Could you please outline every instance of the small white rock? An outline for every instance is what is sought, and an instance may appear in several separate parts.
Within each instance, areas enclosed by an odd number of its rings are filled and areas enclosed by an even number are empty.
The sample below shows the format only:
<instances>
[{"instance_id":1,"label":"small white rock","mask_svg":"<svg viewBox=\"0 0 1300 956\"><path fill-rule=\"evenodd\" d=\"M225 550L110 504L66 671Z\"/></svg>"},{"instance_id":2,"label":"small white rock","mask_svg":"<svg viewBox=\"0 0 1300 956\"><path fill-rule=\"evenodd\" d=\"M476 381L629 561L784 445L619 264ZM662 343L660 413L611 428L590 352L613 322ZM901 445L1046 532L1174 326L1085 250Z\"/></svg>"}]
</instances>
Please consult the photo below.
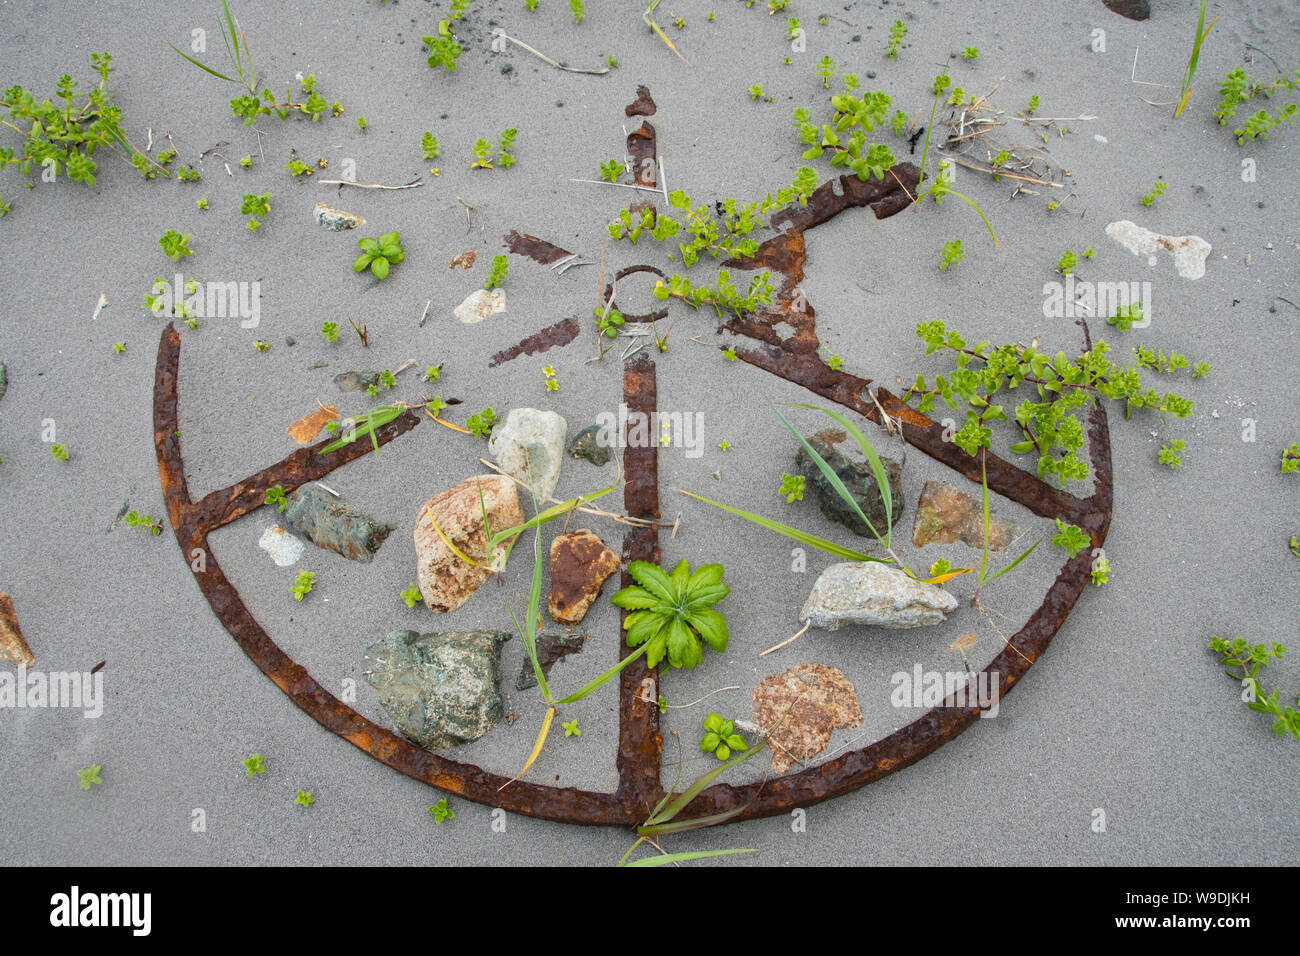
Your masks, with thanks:
<instances>
[{"instance_id":1,"label":"small white rock","mask_svg":"<svg viewBox=\"0 0 1300 956\"><path fill-rule=\"evenodd\" d=\"M510 409L505 420L494 428L489 443L489 451L503 472L532 487L540 502L550 497L557 485L564 454L567 424L564 418L554 412L527 408Z\"/></svg>"},{"instance_id":2,"label":"small white rock","mask_svg":"<svg viewBox=\"0 0 1300 956\"><path fill-rule=\"evenodd\" d=\"M279 524L273 524L265 530L259 541L259 546L271 556L277 566L283 567L292 565L298 562L304 552L305 544Z\"/></svg>"},{"instance_id":3,"label":"small white rock","mask_svg":"<svg viewBox=\"0 0 1300 956\"><path fill-rule=\"evenodd\" d=\"M455 317L463 323L472 324L479 322L492 315L506 310L505 296L503 290L494 290L490 291L481 289L470 294L454 311Z\"/></svg>"},{"instance_id":4,"label":"small white rock","mask_svg":"<svg viewBox=\"0 0 1300 956\"><path fill-rule=\"evenodd\" d=\"M889 628L909 628L942 623L947 614L957 608L957 599L937 586L912 579L900 571L877 562L847 562L830 566L820 575L800 613L800 619L808 621L812 627L835 630L847 625L868 625Z\"/></svg>"}]
</instances>

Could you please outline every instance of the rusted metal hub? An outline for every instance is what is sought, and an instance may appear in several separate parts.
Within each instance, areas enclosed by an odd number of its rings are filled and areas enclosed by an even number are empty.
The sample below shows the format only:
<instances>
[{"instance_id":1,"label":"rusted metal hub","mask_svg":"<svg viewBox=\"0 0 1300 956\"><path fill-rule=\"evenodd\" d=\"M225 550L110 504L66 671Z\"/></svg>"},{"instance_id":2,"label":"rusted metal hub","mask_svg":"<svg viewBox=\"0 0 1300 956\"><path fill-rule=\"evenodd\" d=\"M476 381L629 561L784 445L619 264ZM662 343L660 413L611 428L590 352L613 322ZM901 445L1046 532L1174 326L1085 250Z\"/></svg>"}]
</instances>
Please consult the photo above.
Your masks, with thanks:
<instances>
[{"instance_id":1,"label":"rusted metal hub","mask_svg":"<svg viewBox=\"0 0 1300 956\"><path fill-rule=\"evenodd\" d=\"M613 794L549 786L509 779L428 751L368 719L327 691L262 629L222 571L208 544L208 534L262 506L265 489L279 483L287 492L369 452L370 442L355 442L323 456L317 453L324 444L298 450L278 463L195 502L186 485L178 418L179 334L171 324L162 333L157 360L154 403L155 442L166 508L182 552L213 612L252 661L315 721L389 766L449 794L513 812L565 823L632 826L643 822L663 794L660 778L662 744L654 693L644 693L645 682L656 679L641 658L620 673L619 785ZM755 343L736 352L739 358L881 424L881 412L904 423L903 438L925 454L978 483L979 461L942 438L943 428L880 387L870 396L870 381L827 366L819 359L814 310L800 298L805 232L851 208L869 206L880 220L907 208L921 176L915 166L903 162L881 182L845 177L818 187L805 206L773 217L772 226L783 230L763 244L753 260L727 262L733 268L767 268L784 278L773 305L759 314L730 321L724 328ZM731 822L781 814L853 791L921 759L970 726L980 715L979 707L946 706L947 702L881 740L797 772L747 785L716 784L702 792L679 816L693 818L745 806ZM1103 545L1111 520L1112 478L1107 418L1104 407L1095 401L1088 418L1089 449L1094 475L1094 494L1081 500L990 454L987 458L988 488L1042 515L1076 524L1090 536L1093 548ZM1044 651L1090 580L1088 549L1064 563L1043 601L984 670L1004 697ZM629 516L658 517L657 445L646 447L624 447L624 507ZM658 404L654 361L643 351L625 365L623 399L630 411L653 412ZM657 527L635 527L624 536L622 560L660 560ZM493 366L539 346L555 347L572 338L571 326L558 327L493 357ZM647 122L635 134L639 182L654 163L654 132ZM393 441L421 423L410 410L375 432L380 445ZM548 242L513 234L519 252L552 259L567 253ZM636 266L621 272L648 271L663 275L652 266ZM203 550L205 562L193 562L195 548Z\"/></svg>"}]
</instances>

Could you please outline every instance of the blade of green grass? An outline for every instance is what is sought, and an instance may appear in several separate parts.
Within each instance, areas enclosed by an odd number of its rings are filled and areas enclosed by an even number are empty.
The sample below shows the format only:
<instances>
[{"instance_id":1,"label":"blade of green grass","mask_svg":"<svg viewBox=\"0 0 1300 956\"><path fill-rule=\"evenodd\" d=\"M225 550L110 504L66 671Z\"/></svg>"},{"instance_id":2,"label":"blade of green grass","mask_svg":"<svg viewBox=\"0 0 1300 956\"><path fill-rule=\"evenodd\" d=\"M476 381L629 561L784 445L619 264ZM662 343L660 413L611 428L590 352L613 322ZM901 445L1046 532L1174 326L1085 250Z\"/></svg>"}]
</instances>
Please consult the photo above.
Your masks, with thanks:
<instances>
[{"instance_id":1,"label":"blade of green grass","mask_svg":"<svg viewBox=\"0 0 1300 956\"><path fill-rule=\"evenodd\" d=\"M798 542L846 560L861 561L873 561L881 563L890 563L889 561L851 550L828 540L763 516L726 505L681 489L677 489L683 494L697 499L745 519Z\"/></svg>"},{"instance_id":2,"label":"blade of green grass","mask_svg":"<svg viewBox=\"0 0 1300 956\"><path fill-rule=\"evenodd\" d=\"M1010 564L1000 570L984 580L982 584L988 584L993 582L999 577L1015 568L1018 564L1026 558L1041 544L1043 539L1041 537L1037 542L1023 553Z\"/></svg>"},{"instance_id":3,"label":"blade of green grass","mask_svg":"<svg viewBox=\"0 0 1300 956\"><path fill-rule=\"evenodd\" d=\"M651 643L649 639L635 651L619 663L591 681L581 689L557 701L558 705L576 702L609 681L628 665L641 656L649 649Z\"/></svg>"},{"instance_id":4,"label":"blade of green grass","mask_svg":"<svg viewBox=\"0 0 1300 956\"><path fill-rule=\"evenodd\" d=\"M650 857L646 857L624 864L627 867L657 867L676 862L742 853L757 852L754 848L738 848L722 850L679 852Z\"/></svg>"},{"instance_id":5,"label":"blade of green grass","mask_svg":"<svg viewBox=\"0 0 1300 956\"><path fill-rule=\"evenodd\" d=\"M764 739L761 743L741 756L732 758L699 777L664 810L648 819L643 826L638 828L638 832L642 832L644 826L658 826L669 822L691 802L719 776L730 767L740 764L761 752L766 748L768 740Z\"/></svg>"},{"instance_id":6,"label":"blade of green grass","mask_svg":"<svg viewBox=\"0 0 1300 956\"><path fill-rule=\"evenodd\" d=\"M684 832L722 824L744 812L753 802L753 798L749 802L726 811L694 819L654 825L644 825L638 828L638 834L645 836L655 836L672 833Z\"/></svg>"},{"instance_id":7,"label":"blade of green grass","mask_svg":"<svg viewBox=\"0 0 1300 956\"><path fill-rule=\"evenodd\" d=\"M234 83L239 83L239 81L211 68L179 49L173 45L169 44L174 51L196 66L212 75L224 80Z\"/></svg>"},{"instance_id":8,"label":"blade of green grass","mask_svg":"<svg viewBox=\"0 0 1300 956\"><path fill-rule=\"evenodd\" d=\"M881 536L872 523L866 517L858 504L840 478L819 453L815 450L780 412L776 410L778 416L800 443L805 451L814 461L818 468L842 499L846 501L882 545L888 547L887 537ZM883 497L889 494L887 487L882 492ZM889 499L885 497L887 511L889 506ZM805 409L815 407L804 405Z\"/></svg>"},{"instance_id":9,"label":"blade of green grass","mask_svg":"<svg viewBox=\"0 0 1300 956\"><path fill-rule=\"evenodd\" d=\"M856 442L869 463L885 506L888 525L885 547L889 547L889 540L892 535L892 487L883 463L866 437L847 417L833 410L811 405L796 403L786 403L792 405L816 410L826 414L842 426Z\"/></svg>"}]
</instances>

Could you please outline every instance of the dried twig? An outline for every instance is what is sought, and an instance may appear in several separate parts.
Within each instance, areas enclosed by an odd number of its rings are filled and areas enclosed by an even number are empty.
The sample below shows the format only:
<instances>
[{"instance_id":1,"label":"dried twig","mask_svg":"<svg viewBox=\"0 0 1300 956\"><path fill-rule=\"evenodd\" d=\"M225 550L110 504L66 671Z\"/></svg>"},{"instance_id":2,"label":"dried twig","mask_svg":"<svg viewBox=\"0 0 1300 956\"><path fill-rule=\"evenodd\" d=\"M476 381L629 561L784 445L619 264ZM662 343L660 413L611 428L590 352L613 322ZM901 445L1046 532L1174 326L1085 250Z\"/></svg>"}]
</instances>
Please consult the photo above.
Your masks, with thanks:
<instances>
[{"instance_id":1,"label":"dried twig","mask_svg":"<svg viewBox=\"0 0 1300 956\"><path fill-rule=\"evenodd\" d=\"M527 44L507 34L498 28L493 35L511 42L532 53L555 68L568 72L595 75L602 75L608 73L612 67L607 66L602 68L574 68L556 61Z\"/></svg>"},{"instance_id":2,"label":"dried twig","mask_svg":"<svg viewBox=\"0 0 1300 956\"><path fill-rule=\"evenodd\" d=\"M363 188L393 190L397 190L418 187L422 185L421 178L418 177L407 184L399 185L374 184L360 183L349 180L338 179L336 180L316 180L321 184L330 184L342 186L350 186L358 188Z\"/></svg>"}]
</instances>

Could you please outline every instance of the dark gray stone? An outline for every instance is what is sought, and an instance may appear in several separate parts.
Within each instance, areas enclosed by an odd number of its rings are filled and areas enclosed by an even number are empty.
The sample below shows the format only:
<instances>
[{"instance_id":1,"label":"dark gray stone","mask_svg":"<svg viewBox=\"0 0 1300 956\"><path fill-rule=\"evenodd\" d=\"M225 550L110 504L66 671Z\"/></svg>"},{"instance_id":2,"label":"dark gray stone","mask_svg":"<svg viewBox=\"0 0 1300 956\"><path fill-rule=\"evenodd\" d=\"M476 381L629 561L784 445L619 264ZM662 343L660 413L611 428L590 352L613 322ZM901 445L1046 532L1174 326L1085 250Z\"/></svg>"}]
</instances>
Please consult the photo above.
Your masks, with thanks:
<instances>
[{"instance_id":1,"label":"dark gray stone","mask_svg":"<svg viewBox=\"0 0 1300 956\"><path fill-rule=\"evenodd\" d=\"M285 521L319 547L336 552L346 558L368 564L394 527L355 510L340 500L335 499L315 484L309 483L292 492L286 500Z\"/></svg>"},{"instance_id":2,"label":"dark gray stone","mask_svg":"<svg viewBox=\"0 0 1300 956\"><path fill-rule=\"evenodd\" d=\"M1103 0L1103 4L1113 12L1130 19L1137 21L1143 21L1150 18L1150 9L1149 0Z\"/></svg>"},{"instance_id":3,"label":"dark gray stone","mask_svg":"<svg viewBox=\"0 0 1300 956\"><path fill-rule=\"evenodd\" d=\"M598 425L591 425L579 432L568 446L567 451L572 457L583 458L596 465L601 466L607 464L611 456L610 448L602 439L602 427Z\"/></svg>"},{"instance_id":4,"label":"dark gray stone","mask_svg":"<svg viewBox=\"0 0 1300 956\"><path fill-rule=\"evenodd\" d=\"M407 630L395 631L366 650L363 676L377 691L383 708L401 735L430 751L444 750L482 738L499 722L505 713L498 686L500 678L500 652L502 644L512 636L507 632L479 631L422 634Z\"/></svg>"},{"instance_id":5,"label":"dark gray stone","mask_svg":"<svg viewBox=\"0 0 1300 956\"><path fill-rule=\"evenodd\" d=\"M850 443L844 441L842 432L828 430L808 439L809 443L826 461L844 484L870 522L884 536L887 524L884 503L869 463L864 460L852 461L839 448L848 448ZM844 525L859 536L875 537L847 502L843 500L801 445L796 460L797 467L807 480L807 486L816 490L821 511L828 518ZM880 456L890 482L892 505L892 523L896 526L903 511L903 497L901 489L901 463ZM860 457L857 447L853 442L853 451Z\"/></svg>"}]
</instances>

